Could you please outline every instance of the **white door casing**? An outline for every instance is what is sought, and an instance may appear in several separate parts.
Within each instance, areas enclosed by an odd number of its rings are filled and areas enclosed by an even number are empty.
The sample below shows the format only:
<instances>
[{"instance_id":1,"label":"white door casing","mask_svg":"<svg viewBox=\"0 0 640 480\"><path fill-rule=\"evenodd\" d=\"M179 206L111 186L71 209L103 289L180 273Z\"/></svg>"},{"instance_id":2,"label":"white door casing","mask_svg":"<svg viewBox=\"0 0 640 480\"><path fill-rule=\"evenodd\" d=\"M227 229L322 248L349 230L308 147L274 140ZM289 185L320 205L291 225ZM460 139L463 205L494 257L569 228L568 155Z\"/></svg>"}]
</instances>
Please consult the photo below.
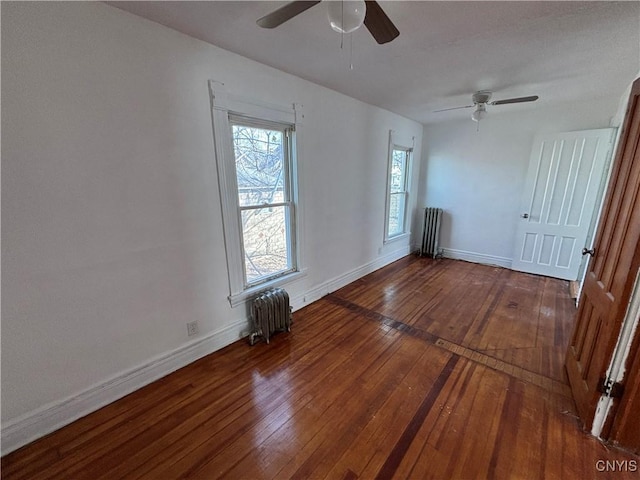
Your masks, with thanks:
<instances>
[{"instance_id":1,"label":"white door casing","mask_svg":"<svg viewBox=\"0 0 640 480\"><path fill-rule=\"evenodd\" d=\"M607 160L611 153L615 129L606 128L591 130L550 134L536 137L532 151L521 203L521 216L517 230L512 266L515 270L569 280L576 280L582 259L582 250L585 246L590 223L595 211L599 187Z\"/></svg>"}]
</instances>

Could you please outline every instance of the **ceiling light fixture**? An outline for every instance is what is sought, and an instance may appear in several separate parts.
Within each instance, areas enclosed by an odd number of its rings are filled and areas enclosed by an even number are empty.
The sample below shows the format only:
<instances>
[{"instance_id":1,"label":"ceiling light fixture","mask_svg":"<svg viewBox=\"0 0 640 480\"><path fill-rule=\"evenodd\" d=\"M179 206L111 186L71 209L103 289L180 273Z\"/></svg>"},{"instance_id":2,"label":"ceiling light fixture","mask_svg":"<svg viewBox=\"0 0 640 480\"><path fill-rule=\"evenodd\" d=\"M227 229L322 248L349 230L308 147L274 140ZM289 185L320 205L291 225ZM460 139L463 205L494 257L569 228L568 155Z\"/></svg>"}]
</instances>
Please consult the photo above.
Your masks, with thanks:
<instances>
[{"instance_id":1,"label":"ceiling light fixture","mask_svg":"<svg viewBox=\"0 0 640 480\"><path fill-rule=\"evenodd\" d=\"M473 121L477 122L476 125L476 132L479 132L479 125L480 121L486 117L487 113L486 107L486 103L482 102L484 103L478 103L476 104L476 108L471 117Z\"/></svg>"},{"instance_id":2,"label":"ceiling light fixture","mask_svg":"<svg viewBox=\"0 0 640 480\"><path fill-rule=\"evenodd\" d=\"M486 117L487 112L486 109L486 104L482 103L478 103L476 109L473 113L471 117L473 121L478 122Z\"/></svg>"},{"instance_id":3,"label":"ceiling light fixture","mask_svg":"<svg viewBox=\"0 0 640 480\"><path fill-rule=\"evenodd\" d=\"M330 23L332 29L339 33L350 33L358 29L363 24L366 12L366 5L364 0L348 0L344 1L328 1L328 16Z\"/></svg>"}]
</instances>

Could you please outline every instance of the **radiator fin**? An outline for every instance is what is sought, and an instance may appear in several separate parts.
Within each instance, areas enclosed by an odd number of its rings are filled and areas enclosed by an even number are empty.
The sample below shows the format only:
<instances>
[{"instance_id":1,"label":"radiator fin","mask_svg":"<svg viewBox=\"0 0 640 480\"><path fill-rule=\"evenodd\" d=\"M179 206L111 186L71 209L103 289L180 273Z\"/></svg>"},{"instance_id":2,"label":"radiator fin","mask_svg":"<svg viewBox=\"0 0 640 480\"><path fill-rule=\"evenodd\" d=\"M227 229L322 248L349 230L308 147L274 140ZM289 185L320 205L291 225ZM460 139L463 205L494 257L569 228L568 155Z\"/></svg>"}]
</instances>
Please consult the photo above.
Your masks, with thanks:
<instances>
[{"instance_id":1,"label":"radiator fin","mask_svg":"<svg viewBox=\"0 0 640 480\"><path fill-rule=\"evenodd\" d=\"M420 256L428 256L434 258L441 256L441 252L439 246L439 242L440 230L443 212L441 208L426 207L425 209L423 231L423 236L420 251Z\"/></svg>"},{"instance_id":2,"label":"radiator fin","mask_svg":"<svg viewBox=\"0 0 640 480\"><path fill-rule=\"evenodd\" d=\"M250 344L253 345L257 337L262 337L268 344L272 335L278 331L290 331L292 322L292 310L288 293L283 288L273 288L260 293L253 301L251 309L251 313L253 324L253 330L250 336Z\"/></svg>"}]
</instances>

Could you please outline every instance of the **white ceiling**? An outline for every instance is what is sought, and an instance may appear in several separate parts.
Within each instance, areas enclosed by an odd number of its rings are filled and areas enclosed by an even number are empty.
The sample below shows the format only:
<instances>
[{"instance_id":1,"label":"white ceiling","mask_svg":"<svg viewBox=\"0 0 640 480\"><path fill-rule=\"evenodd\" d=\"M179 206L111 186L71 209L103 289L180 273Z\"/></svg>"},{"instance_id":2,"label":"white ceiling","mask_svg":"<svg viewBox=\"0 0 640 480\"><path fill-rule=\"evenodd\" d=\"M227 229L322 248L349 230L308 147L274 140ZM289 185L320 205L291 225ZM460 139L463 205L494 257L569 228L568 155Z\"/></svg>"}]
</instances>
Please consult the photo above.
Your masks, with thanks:
<instances>
[{"instance_id":1,"label":"white ceiling","mask_svg":"<svg viewBox=\"0 0 640 480\"><path fill-rule=\"evenodd\" d=\"M328 24L325 1L273 30L258 28L255 20L288 2L242 1L177 2L143 1L108 3L207 42L423 123L429 123L468 116L473 109L434 113L438 109L469 104L471 93L482 88L494 91L493 100L518 96L539 95L541 99L534 103L490 107L493 115L501 111L525 110L555 103L582 101L609 95L621 96L628 84L640 70L640 2L624 2L562 1L557 2L525 1L464 2L452 1L384 1L378 2L401 32L392 43L377 45L364 26L354 33L350 68L350 40L347 34L341 51L341 35L333 31Z\"/></svg>"}]
</instances>

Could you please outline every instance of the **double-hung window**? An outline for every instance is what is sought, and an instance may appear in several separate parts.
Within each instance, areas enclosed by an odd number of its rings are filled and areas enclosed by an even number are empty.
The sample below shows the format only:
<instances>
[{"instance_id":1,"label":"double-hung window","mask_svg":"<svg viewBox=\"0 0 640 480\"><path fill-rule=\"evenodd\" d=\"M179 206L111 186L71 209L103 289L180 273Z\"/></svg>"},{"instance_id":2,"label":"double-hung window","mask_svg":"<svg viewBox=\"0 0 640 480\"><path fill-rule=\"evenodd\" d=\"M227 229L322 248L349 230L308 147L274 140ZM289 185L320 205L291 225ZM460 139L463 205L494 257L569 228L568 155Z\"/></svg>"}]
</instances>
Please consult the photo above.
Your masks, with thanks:
<instances>
[{"instance_id":1,"label":"double-hung window","mask_svg":"<svg viewBox=\"0 0 640 480\"><path fill-rule=\"evenodd\" d=\"M301 225L297 179L296 140L301 130L302 106L298 104L287 106L271 104L229 96L223 83L209 81L210 88L215 152L221 203L230 292L228 299L232 306L239 305L263 289L287 283L304 275L301 265Z\"/></svg>"},{"instance_id":2,"label":"double-hung window","mask_svg":"<svg viewBox=\"0 0 640 480\"><path fill-rule=\"evenodd\" d=\"M295 214L292 196L291 171L293 126L230 115L229 120L233 142L238 199L238 210L243 257L243 270L245 287L250 287L292 272L296 270L295 239L295 230L292 224Z\"/></svg>"},{"instance_id":3,"label":"double-hung window","mask_svg":"<svg viewBox=\"0 0 640 480\"><path fill-rule=\"evenodd\" d=\"M408 232L407 219L407 208L409 196L408 187L408 173L410 162L411 149L394 145L390 150L389 166L388 169L387 207L385 239L389 240L404 234Z\"/></svg>"}]
</instances>

